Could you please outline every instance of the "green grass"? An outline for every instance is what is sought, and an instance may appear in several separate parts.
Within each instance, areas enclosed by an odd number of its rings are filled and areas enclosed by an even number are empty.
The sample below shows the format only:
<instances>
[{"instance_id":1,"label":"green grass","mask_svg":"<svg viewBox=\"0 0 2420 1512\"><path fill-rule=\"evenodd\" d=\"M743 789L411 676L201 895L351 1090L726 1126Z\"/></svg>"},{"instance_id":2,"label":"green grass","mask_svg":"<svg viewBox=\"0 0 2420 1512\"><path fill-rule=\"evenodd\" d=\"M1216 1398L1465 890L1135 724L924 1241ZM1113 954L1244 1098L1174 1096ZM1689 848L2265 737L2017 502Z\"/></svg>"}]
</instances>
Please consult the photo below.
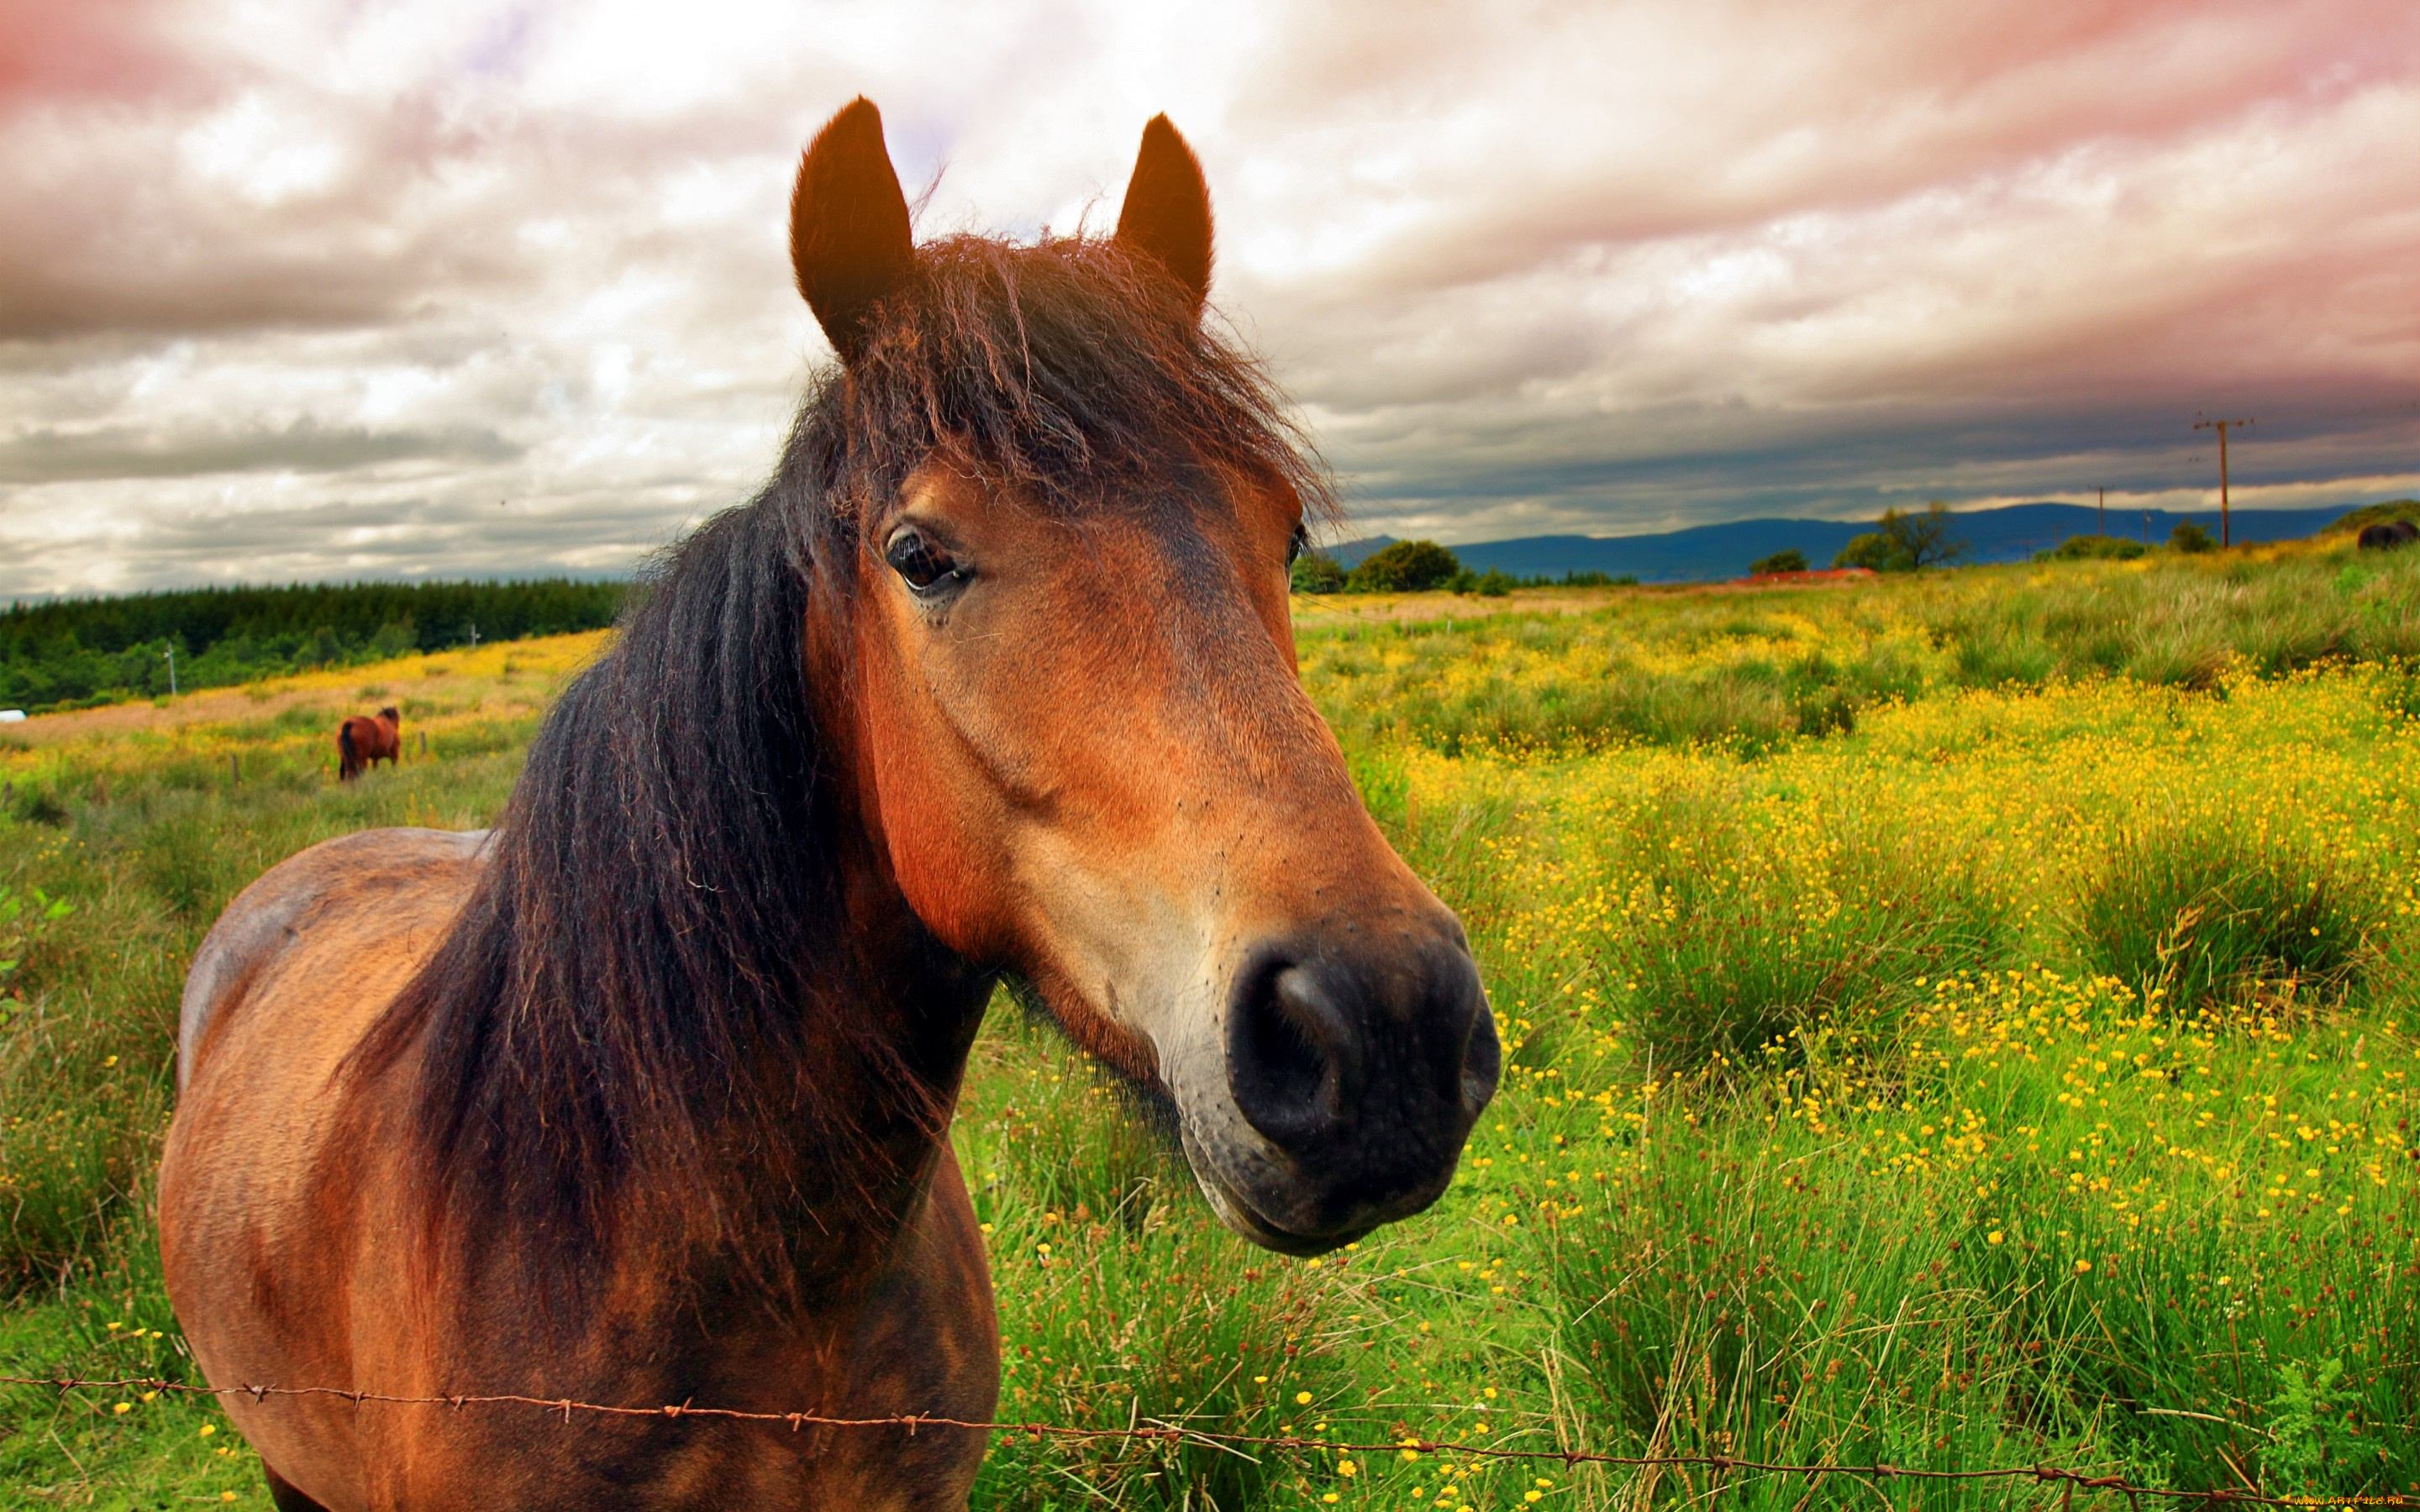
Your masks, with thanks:
<instances>
[{"instance_id":1,"label":"green grass","mask_svg":"<svg viewBox=\"0 0 2420 1512\"><path fill-rule=\"evenodd\" d=\"M1633 594L1591 613L1304 628L1305 672L1382 827L1468 923L1509 1048L1505 1086L1437 1209L1313 1265L1257 1252L1216 1227L1185 1169L1097 1069L1003 997L978 1041L955 1138L989 1242L1005 1345L1002 1417L1098 1427L1157 1420L1211 1431L1977 1467L2049 1461L2153 1485L2343 1494L2420 1491L2420 1158L2412 1148L2420 888L2420 702L2408 656L2420 575L2341 552L2247 563L2079 563L1711 598ZM184 1372L147 1218L183 963L226 897L272 861L319 838L375 824L480 824L501 805L532 727L524 717L456 726L433 758L336 788L318 723L279 717L212 736L240 745L245 781L230 782L223 745L152 736L13 757L0 886L71 904L60 918L20 906L0 1034L0 1374ZM2034 1484L1909 1485L1383 1457L1017 1438L994 1447L975 1504L1026 1509L1698 1505L1966 1507L2057 1504ZM0 1505L266 1504L256 1470L207 1403L0 1390Z\"/></svg>"}]
</instances>

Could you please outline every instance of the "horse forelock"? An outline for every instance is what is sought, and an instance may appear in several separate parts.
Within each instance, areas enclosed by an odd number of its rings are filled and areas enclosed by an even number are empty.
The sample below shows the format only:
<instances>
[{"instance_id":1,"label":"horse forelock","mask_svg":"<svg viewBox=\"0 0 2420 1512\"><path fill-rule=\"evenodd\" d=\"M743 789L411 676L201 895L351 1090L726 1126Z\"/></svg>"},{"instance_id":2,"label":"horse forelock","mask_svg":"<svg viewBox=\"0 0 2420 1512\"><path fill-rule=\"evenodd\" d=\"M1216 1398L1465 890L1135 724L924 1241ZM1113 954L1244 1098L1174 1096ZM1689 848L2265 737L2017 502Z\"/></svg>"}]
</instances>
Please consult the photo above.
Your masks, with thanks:
<instances>
[{"instance_id":1,"label":"horse forelock","mask_svg":"<svg viewBox=\"0 0 2420 1512\"><path fill-rule=\"evenodd\" d=\"M790 473L812 480L817 523L837 538L886 508L914 468L943 450L981 470L988 485L1008 488L1058 516L1082 516L1134 499L1201 499L1199 477L1222 473L1292 490L1310 517L1327 523L1340 518L1328 473L1262 364L1172 298L1164 271L1109 237L1047 238L1035 245L958 234L919 247L914 278L883 302L847 370L831 369L810 395L791 444Z\"/></svg>"}]
</instances>

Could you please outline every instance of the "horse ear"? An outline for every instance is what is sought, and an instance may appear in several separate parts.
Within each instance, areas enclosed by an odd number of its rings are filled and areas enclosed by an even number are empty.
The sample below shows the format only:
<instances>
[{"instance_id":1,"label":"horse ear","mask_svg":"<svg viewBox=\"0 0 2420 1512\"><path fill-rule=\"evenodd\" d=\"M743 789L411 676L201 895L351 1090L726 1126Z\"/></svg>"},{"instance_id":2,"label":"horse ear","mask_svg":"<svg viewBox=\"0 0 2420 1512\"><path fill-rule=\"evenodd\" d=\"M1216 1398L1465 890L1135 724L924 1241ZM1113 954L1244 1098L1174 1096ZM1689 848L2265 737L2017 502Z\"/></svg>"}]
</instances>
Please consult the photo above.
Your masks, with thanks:
<instances>
[{"instance_id":1,"label":"horse ear","mask_svg":"<svg viewBox=\"0 0 2420 1512\"><path fill-rule=\"evenodd\" d=\"M862 348L875 306L908 279L913 268L913 243L906 202L885 147L878 109L861 95L835 115L816 134L803 157L791 201L790 248L798 286L845 363L854 362Z\"/></svg>"},{"instance_id":2,"label":"horse ear","mask_svg":"<svg viewBox=\"0 0 2420 1512\"><path fill-rule=\"evenodd\" d=\"M1197 318L1206 300L1212 263L1212 219L1207 188L1197 158L1164 114L1154 117L1146 126L1115 234L1118 242L1156 261L1178 284Z\"/></svg>"}]
</instances>

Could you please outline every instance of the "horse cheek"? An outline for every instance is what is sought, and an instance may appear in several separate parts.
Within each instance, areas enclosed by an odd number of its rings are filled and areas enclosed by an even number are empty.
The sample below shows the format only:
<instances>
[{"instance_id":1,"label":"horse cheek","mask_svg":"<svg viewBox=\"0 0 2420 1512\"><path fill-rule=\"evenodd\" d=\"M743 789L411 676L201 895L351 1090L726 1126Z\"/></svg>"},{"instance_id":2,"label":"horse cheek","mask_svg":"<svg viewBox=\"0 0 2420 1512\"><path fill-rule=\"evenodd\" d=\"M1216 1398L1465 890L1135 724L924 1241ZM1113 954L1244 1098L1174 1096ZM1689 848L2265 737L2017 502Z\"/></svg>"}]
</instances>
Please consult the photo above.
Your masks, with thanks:
<instances>
[{"instance_id":1,"label":"horse cheek","mask_svg":"<svg viewBox=\"0 0 2420 1512\"><path fill-rule=\"evenodd\" d=\"M950 833L950 816L934 804L916 803L893 829L891 856L900 889L924 926L954 951L973 959L990 959L1000 954L998 911L987 893L983 873L988 869Z\"/></svg>"},{"instance_id":2,"label":"horse cheek","mask_svg":"<svg viewBox=\"0 0 2420 1512\"><path fill-rule=\"evenodd\" d=\"M1002 911L993 891L1007 870L996 845L997 829L980 819L997 801L967 775L930 760L931 752L947 748L948 736L940 731L896 727L876 733L875 829L899 890L926 929L953 951L977 961L998 958L1003 945Z\"/></svg>"}]
</instances>

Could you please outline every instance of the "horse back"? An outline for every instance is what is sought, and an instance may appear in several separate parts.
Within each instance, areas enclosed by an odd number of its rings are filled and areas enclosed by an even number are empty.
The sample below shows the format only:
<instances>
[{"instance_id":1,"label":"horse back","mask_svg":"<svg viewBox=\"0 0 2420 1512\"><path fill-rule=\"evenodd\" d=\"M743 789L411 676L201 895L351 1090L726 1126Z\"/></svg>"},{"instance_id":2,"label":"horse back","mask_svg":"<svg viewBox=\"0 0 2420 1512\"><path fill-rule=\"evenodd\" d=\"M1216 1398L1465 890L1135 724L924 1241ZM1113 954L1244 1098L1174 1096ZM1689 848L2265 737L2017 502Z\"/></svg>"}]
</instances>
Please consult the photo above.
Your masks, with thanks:
<instances>
[{"instance_id":1,"label":"horse back","mask_svg":"<svg viewBox=\"0 0 2420 1512\"><path fill-rule=\"evenodd\" d=\"M397 908L424 925L432 905L449 919L460 903L489 832L396 828L360 832L323 842L285 861L247 887L224 911L194 957L180 1002L177 1078L179 1094L187 1088L214 1023L255 984L292 961L308 935L313 955L333 945L338 952L378 942L398 922ZM437 942L431 938L415 942L414 965Z\"/></svg>"}]
</instances>

